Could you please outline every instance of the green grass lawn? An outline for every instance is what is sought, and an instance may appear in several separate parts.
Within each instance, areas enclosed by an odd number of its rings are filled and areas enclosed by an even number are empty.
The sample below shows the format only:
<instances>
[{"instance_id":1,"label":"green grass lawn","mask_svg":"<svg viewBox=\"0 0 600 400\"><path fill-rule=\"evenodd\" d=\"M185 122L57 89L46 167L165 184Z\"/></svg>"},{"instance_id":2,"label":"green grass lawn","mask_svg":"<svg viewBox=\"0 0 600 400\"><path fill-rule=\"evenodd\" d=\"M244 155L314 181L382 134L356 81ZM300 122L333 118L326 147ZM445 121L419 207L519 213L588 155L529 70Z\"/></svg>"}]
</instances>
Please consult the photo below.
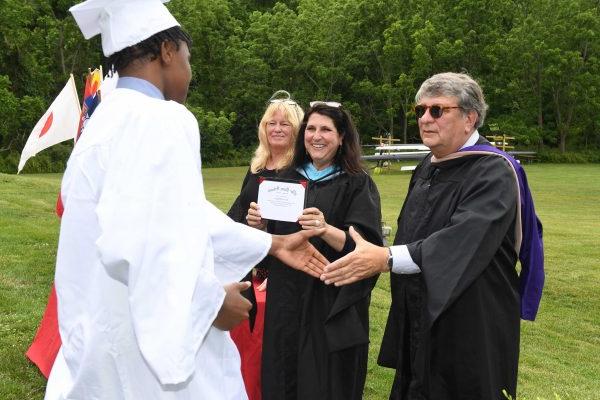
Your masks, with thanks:
<instances>
[{"instance_id":1,"label":"green grass lawn","mask_svg":"<svg viewBox=\"0 0 600 400\"><path fill-rule=\"evenodd\" d=\"M545 226L546 285L537 322L522 322L521 351L518 392L521 399L555 399L556 394L562 399L600 399L600 165L557 165L535 164L525 166L539 215ZM28 175L20 176L0 174L0 399L43 399L45 380L25 358L24 353L35 333L44 308L52 281L59 223L53 212L61 175ZM389 306L389 279L383 276L374 291L371 309L371 349L365 399L387 399L393 372L377 366L375 362ZM381 192L383 220L395 230L397 217L406 192L409 175L393 168L373 177ZM206 196L223 210L227 209L239 191L245 168L204 169Z\"/></svg>"}]
</instances>

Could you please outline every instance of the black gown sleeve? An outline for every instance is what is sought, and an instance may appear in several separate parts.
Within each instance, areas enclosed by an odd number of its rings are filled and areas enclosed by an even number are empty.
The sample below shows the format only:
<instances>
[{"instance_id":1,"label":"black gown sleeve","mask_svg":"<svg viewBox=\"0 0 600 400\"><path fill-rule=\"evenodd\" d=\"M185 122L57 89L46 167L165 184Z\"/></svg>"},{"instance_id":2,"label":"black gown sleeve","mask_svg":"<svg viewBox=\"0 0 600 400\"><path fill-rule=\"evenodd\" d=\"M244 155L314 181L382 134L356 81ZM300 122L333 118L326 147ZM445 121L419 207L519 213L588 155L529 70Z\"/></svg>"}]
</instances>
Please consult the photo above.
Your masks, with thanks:
<instances>
[{"instance_id":1,"label":"black gown sleeve","mask_svg":"<svg viewBox=\"0 0 600 400\"><path fill-rule=\"evenodd\" d=\"M248 183L251 173L250 169L248 169L240 189L240 194L236 198L234 202L227 213L230 218L236 222L245 223L245 217L247 210L246 208L244 211L241 199L241 194Z\"/></svg>"},{"instance_id":2,"label":"black gown sleeve","mask_svg":"<svg viewBox=\"0 0 600 400\"><path fill-rule=\"evenodd\" d=\"M369 328L368 313L370 294L378 279L377 275L346 286L341 287L326 320L325 328L328 344L330 351L335 351L361 344L368 343ZM381 212L379 192L373 180L366 174L358 179L352 179L351 199L342 228L346 233L351 225L368 241L377 245L382 245L383 241L381 231ZM353 250L356 245L347 233L346 242L340 256L344 255Z\"/></svg>"}]
</instances>

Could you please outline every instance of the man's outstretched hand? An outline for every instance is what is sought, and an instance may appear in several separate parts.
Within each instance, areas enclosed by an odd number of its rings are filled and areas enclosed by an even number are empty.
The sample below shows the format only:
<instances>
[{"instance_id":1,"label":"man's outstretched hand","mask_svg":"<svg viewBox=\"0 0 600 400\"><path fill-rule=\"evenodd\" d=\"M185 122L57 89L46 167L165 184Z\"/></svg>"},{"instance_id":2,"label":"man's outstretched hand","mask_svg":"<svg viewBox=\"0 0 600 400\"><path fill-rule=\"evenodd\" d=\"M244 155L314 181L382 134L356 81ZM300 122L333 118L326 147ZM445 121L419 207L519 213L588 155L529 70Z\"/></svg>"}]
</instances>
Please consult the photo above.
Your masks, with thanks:
<instances>
[{"instance_id":1,"label":"man's outstretched hand","mask_svg":"<svg viewBox=\"0 0 600 400\"><path fill-rule=\"evenodd\" d=\"M228 331L232 329L244 320L249 318L249 312L253 305L246 298L242 296L241 292L247 290L252 284L248 281L243 282L234 282L223 286L226 293L223 303L212 325L221 330Z\"/></svg>"},{"instance_id":2,"label":"man's outstretched hand","mask_svg":"<svg viewBox=\"0 0 600 400\"><path fill-rule=\"evenodd\" d=\"M329 262L312 244L308 242L309 238L320 233L318 230L309 230L287 235L272 235L272 245L269 254L273 255L292 268L302 271L316 278L320 278L323 272L324 268Z\"/></svg>"},{"instance_id":3,"label":"man's outstretched hand","mask_svg":"<svg viewBox=\"0 0 600 400\"><path fill-rule=\"evenodd\" d=\"M383 272L389 272L389 268L387 262L389 251L386 247L382 247L374 245L365 240L358 234L352 226L349 230L350 235L356 244L355 250L345 256L326 266L321 278L327 284L335 284L335 286L340 286L353 283L360 280L370 277Z\"/></svg>"}]
</instances>

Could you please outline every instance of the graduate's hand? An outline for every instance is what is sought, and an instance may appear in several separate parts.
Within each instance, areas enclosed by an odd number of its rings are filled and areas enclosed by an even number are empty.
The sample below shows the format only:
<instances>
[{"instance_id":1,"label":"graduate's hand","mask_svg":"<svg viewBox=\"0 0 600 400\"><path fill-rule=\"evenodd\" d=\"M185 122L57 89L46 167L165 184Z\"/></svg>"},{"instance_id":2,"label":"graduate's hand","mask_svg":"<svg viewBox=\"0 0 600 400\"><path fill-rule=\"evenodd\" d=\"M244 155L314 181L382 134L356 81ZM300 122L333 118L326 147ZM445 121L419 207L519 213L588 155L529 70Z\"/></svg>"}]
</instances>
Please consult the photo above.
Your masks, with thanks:
<instances>
[{"instance_id":1,"label":"graduate's hand","mask_svg":"<svg viewBox=\"0 0 600 400\"><path fill-rule=\"evenodd\" d=\"M303 210L302 215L298 218L298 222L304 230L317 230L320 236L321 235L326 232L328 225L325 219L324 215L318 208L314 207L310 207Z\"/></svg>"},{"instance_id":2,"label":"graduate's hand","mask_svg":"<svg viewBox=\"0 0 600 400\"><path fill-rule=\"evenodd\" d=\"M257 229L265 230L266 226L266 220L262 220L259 205L255 202L251 202L247 213L246 218L248 225Z\"/></svg>"},{"instance_id":3,"label":"graduate's hand","mask_svg":"<svg viewBox=\"0 0 600 400\"><path fill-rule=\"evenodd\" d=\"M249 318L249 312L252 307L251 302L241 295L241 292L246 290L251 287L251 282L246 281L244 282L235 282L225 285L224 289L226 293L224 301L213 324L217 328L224 331L228 331L232 329L244 320Z\"/></svg>"},{"instance_id":4,"label":"graduate's hand","mask_svg":"<svg viewBox=\"0 0 600 400\"><path fill-rule=\"evenodd\" d=\"M352 226L349 230L350 235L356 244L355 250L345 256L326 266L320 279L327 284L335 284L335 286L340 286L353 283L380 273L389 271L387 264L389 253L387 248L374 245L365 240L357 233Z\"/></svg>"},{"instance_id":5,"label":"graduate's hand","mask_svg":"<svg viewBox=\"0 0 600 400\"><path fill-rule=\"evenodd\" d=\"M269 254L273 255L292 268L302 271L316 278L320 278L324 268L329 262L308 240L311 237L317 235L318 232L314 230L302 231L287 235L272 235L272 245Z\"/></svg>"}]
</instances>

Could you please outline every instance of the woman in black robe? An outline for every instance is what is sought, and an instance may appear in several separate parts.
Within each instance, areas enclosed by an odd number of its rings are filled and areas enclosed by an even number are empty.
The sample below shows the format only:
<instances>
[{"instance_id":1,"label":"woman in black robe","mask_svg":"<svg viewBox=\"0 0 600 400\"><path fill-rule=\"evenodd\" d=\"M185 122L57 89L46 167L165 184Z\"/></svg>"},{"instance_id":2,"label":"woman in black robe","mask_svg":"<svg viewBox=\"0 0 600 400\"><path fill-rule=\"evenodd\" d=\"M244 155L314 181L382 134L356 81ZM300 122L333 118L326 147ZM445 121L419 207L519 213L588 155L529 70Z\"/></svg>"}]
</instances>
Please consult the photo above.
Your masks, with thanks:
<instances>
[{"instance_id":1,"label":"woman in black robe","mask_svg":"<svg viewBox=\"0 0 600 400\"><path fill-rule=\"evenodd\" d=\"M258 194L258 187L260 179L264 177L275 177L279 171L290 165L294 152L294 145L304 113L302 109L290 96L288 92L280 90L273 94L261 119L258 130L259 145L256 150L249 169L243 181L240 193L228 212L228 216L237 222L245 223L260 229L272 232L268 224L260 223L254 224L246 218L251 203L256 202ZM241 293L253 303L248 323L242 323L231 331L231 336L240 351L242 373L246 387L249 400L260 399L260 371L262 328L254 329L258 308L253 287ZM251 272L243 280L259 284L259 290L265 290L267 270L264 266L268 263L271 256L267 256L255 268L256 275L254 280Z\"/></svg>"},{"instance_id":2,"label":"woman in black robe","mask_svg":"<svg viewBox=\"0 0 600 400\"><path fill-rule=\"evenodd\" d=\"M267 294L262 363L262 392L264 400L303 399L361 399L366 376L369 335L369 313L370 293L376 282L377 276L343 287L327 286L319 280L271 259L269 263L269 290ZM378 245L382 244L380 201L378 190L369 175L362 169L357 133L349 114L337 103L313 103L305 116L296 142L293 166L280 175L286 179L307 180L306 207L297 223L273 222L273 233L283 234L305 229L319 229L321 235L311 240L320 252L332 262L354 249L354 243L347 233L352 225L368 240ZM249 217L260 218L259 210L249 210Z\"/></svg>"},{"instance_id":3,"label":"woman in black robe","mask_svg":"<svg viewBox=\"0 0 600 400\"><path fill-rule=\"evenodd\" d=\"M259 124L258 135L259 143L246 175L243 181L239 196L235 200L228 212L228 216L237 222L246 223L246 216L251 202L257 201L259 178L264 177L271 177L276 176L277 172L289 166L292 160L294 152L294 145L304 113L301 107L292 99L287 91L279 90L273 94ZM264 230L265 226L256 226L256 227Z\"/></svg>"},{"instance_id":4,"label":"woman in black robe","mask_svg":"<svg viewBox=\"0 0 600 400\"><path fill-rule=\"evenodd\" d=\"M287 91L279 90L273 94L261 119L258 132L259 144L242 184L240 192L227 214L234 221L251 225L259 229L271 232L266 221L253 224L246 216L251 203L257 201L259 181L263 178L276 176L280 170L284 169L290 165L294 154L294 145L304 113L301 107L292 99ZM266 263L266 258L255 269L260 281L266 279L267 271L262 265ZM256 311L254 308L251 317L251 327L253 324L253 317ZM249 295L253 290L247 290L244 294ZM251 281L251 274L246 278Z\"/></svg>"}]
</instances>

